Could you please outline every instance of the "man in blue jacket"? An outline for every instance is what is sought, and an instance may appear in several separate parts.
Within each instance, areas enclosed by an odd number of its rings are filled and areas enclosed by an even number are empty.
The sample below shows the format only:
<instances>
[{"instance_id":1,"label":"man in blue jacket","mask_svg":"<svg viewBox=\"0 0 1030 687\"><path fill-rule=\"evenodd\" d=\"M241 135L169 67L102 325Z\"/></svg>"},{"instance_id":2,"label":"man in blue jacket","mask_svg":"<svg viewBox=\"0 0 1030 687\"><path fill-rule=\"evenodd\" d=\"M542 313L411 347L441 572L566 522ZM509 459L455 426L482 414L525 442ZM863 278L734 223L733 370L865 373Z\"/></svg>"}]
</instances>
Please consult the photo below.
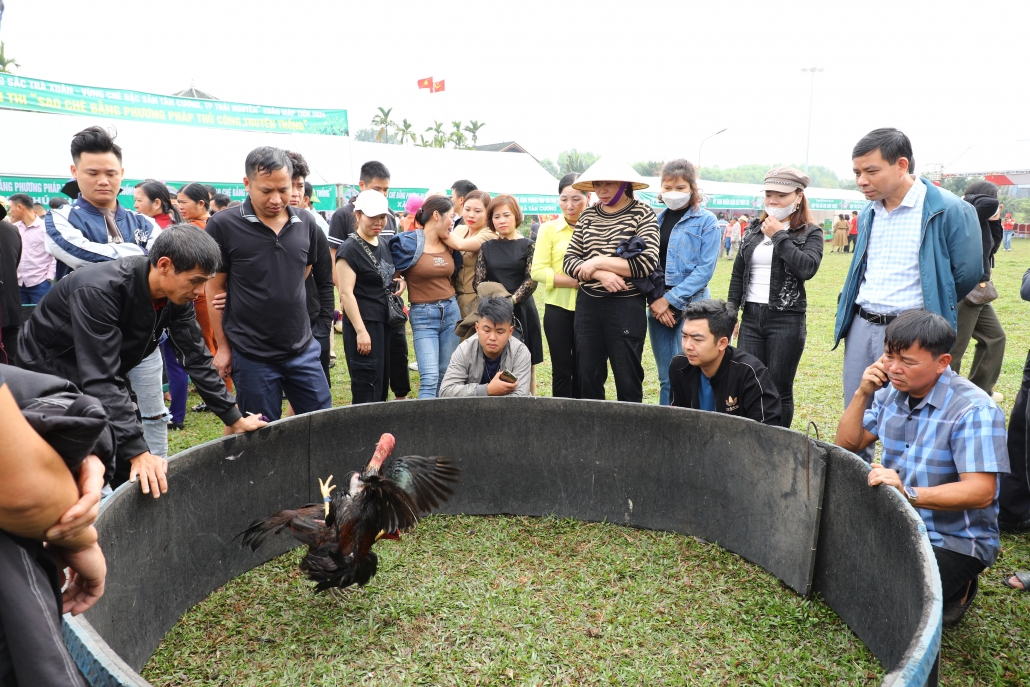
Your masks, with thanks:
<instances>
[{"instance_id":1,"label":"man in blue jacket","mask_svg":"<svg viewBox=\"0 0 1030 687\"><path fill-rule=\"evenodd\" d=\"M162 230L147 216L124 209L117 200L124 175L121 149L106 130L98 126L91 126L74 135L71 142L71 173L81 192L72 204L51 210L45 217L45 247L57 260L55 283L79 267L145 254ZM163 364L160 349L155 349L128 373L127 377L143 422L144 436L152 454L163 458L167 457L167 425L162 386Z\"/></svg>"},{"instance_id":2,"label":"man in blue jacket","mask_svg":"<svg viewBox=\"0 0 1030 687\"><path fill-rule=\"evenodd\" d=\"M942 315L953 327L957 327L957 303L976 286L984 269L979 221L972 206L950 193L912 175L913 155L909 138L897 129L887 128L871 131L856 144L852 154L857 186L871 203L862 210L858 222L858 236L849 271L838 301L834 338L836 347L842 339L846 340L843 379L845 407L849 403L861 384L863 372L882 356L886 327L903 311L922 309Z\"/></svg>"}]
</instances>

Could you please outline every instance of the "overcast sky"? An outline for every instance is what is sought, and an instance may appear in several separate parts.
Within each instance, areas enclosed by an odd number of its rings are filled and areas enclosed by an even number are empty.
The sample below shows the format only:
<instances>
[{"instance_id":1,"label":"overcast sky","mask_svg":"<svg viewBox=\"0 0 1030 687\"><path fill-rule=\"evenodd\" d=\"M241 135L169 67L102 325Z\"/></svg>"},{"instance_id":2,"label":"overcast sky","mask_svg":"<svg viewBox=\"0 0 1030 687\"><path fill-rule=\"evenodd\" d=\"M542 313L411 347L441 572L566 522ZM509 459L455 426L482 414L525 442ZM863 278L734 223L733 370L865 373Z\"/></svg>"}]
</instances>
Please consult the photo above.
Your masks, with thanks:
<instances>
[{"instance_id":1,"label":"overcast sky","mask_svg":"<svg viewBox=\"0 0 1030 687\"><path fill-rule=\"evenodd\" d=\"M851 148L861 135L878 126L898 126L912 137L917 165L949 163L975 142L1030 140L1030 52L1026 48L1030 1L910 2L906 0L845 2L651 1L585 3L521 1L516 3L407 1L369 3L367 11L354 2L181 0L168 4L143 0L8 0L0 32L7 54L22 63L17 74L51 80L169 94L194 84L221 99L268 105L348 109L352 132L368 126L377 106L392 107L396 122L406 117L421 132L435 120L486 121L479 143L515 140L540 159L572 147L633 161L685 157L696 162L701 139L725 127L729 130L704 144L701 162L706 165L804 163L811 77L800 69L816 66L810 161L849 175ZM446 79L444 94L417 90L418 79ZM196 153L175 148L169 154Z\"/></svg>"}]
</instances>

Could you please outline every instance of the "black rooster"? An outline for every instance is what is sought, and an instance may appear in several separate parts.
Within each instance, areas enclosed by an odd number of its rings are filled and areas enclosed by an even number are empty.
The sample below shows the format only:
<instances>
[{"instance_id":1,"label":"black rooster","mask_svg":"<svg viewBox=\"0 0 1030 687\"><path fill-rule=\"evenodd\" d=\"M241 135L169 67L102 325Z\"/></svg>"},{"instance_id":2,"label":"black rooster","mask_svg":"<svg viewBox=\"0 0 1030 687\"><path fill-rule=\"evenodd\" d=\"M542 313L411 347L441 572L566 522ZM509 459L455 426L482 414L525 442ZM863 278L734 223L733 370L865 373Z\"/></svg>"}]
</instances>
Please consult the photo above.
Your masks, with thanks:
<instances>
[{"instance_id":1,"label":"black rooster","mask_svg":"<svg viewBox=\"0 0 1030 687\"><path fill-rule=\"evenodd\" d=\"M449 498L460 471L448 458L412 456L392 458L395 438L387 433L382 435L372 458L361 473L353 472L348 477L346 491L340 490L331 495L336 486L330 484L332 475L323 483L319 478L324 504L310 504L296 510L283 510L266 519L256 521L241 533L243 546L256 550L270 534L277 534L288 528L295 539L309 547L299 567L313 581L317 582L316 593L357 584L364 585L377 573L377 555L370 549L379 538L399 539L399 532L415 525L419 518Z\"/></svg>"}]
</instances>

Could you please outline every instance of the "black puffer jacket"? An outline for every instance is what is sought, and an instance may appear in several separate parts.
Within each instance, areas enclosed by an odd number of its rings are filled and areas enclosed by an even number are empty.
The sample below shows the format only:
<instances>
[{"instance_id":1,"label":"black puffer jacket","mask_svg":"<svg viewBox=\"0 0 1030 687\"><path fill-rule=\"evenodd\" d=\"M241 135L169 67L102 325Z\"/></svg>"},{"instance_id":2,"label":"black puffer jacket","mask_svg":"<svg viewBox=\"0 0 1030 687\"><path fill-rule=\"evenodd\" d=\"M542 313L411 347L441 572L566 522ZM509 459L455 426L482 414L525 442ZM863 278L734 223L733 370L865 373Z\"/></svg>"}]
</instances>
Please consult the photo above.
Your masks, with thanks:
<instances>
[{"instance_id":1,"label":"black puffer jacket","mask_svg":"<svg viewBox=\"0 0 1030 687\"><path fill-rule=\"evenodd\" d=\"M799 229L778 232L772 239L774 245L770 283L769 306L778 311L805 312L807 308L807 299L804 282L814 277L820 266L825 241L821 226L809 224ZM766 238L761 229L762 220L755 218L742 236L740 248L735 260L727 300L739 310L747 296L752 254L758 244Z\"/></svg>"},{"instance_id":2,"label":"black puffer jacket","mask_svg":"<svg viewBox=\"0 0 1030 687\"><path fill-rule=\"evenodd\" d=\"M148 258L142 255L79 267L57 283L36 307L32 315L23 325L18 344L18 355L23 368L68 379L83 392L100 400L108 414L117 444L115 486L128 477L130 459L148 450L131 398L126 373L154 351L163 332L167 331L179 359L206 404L228 426L242 416L213 366L211 356L204 344L192 303L177 305L169 302L157 311L150 295Z\"/></svg>"}]
</instances>

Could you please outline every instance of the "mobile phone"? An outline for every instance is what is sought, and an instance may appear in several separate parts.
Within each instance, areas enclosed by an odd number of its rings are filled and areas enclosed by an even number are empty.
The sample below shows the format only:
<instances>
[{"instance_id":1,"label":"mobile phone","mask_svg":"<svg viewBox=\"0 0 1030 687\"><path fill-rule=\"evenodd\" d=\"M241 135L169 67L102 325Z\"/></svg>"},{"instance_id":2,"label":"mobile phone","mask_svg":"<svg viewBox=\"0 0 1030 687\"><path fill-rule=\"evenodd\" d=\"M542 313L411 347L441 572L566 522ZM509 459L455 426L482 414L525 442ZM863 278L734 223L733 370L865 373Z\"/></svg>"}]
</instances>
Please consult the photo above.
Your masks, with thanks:
<instances>
[{"instance_id":1,"label":"mobile phone","mask_svg":"<svg viewBox=\"0 0 1030 687\"><path fill-rule=\"evenodd\" d=\"M500 380L510 383L517 383L517 378L509 371L505 369L501 371L500 376Z\"/></svg>"}]
</instances>

